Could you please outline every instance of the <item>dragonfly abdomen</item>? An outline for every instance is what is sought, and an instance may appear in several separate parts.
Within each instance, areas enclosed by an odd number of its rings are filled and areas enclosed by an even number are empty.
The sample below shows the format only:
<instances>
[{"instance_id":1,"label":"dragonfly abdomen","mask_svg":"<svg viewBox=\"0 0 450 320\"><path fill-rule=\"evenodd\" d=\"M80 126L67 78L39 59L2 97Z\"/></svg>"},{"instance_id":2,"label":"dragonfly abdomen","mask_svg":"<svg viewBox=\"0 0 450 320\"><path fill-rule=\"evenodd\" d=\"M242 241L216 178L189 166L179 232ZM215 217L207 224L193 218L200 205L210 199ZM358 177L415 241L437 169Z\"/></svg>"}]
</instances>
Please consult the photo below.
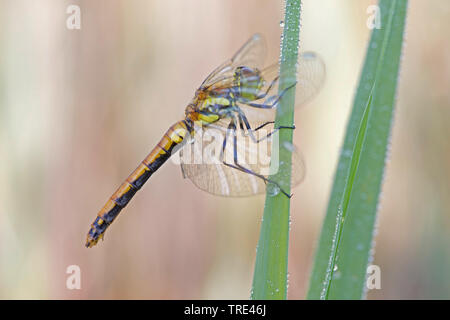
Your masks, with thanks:
<instances>
[{"instance_id":1,"label":"dragonfly abdomen","mask_svg":"<svg viewBox=\"0 0 450 320\"><path fill-rule=\"evenodd\" d=\"M109 226L119 214L122 209L126 206L135 194L144 184L157 169L170 157L175 146L181 143L187 134L192 130L185 120L176 123L169 128L158 143L149 154L133 172L127 178L110 198L105 205L99 212L96 218L92 224L87 236L86 246L91 247L95 245L99 239L103 237L104 233Z\"/></svg>"}]
</instances>

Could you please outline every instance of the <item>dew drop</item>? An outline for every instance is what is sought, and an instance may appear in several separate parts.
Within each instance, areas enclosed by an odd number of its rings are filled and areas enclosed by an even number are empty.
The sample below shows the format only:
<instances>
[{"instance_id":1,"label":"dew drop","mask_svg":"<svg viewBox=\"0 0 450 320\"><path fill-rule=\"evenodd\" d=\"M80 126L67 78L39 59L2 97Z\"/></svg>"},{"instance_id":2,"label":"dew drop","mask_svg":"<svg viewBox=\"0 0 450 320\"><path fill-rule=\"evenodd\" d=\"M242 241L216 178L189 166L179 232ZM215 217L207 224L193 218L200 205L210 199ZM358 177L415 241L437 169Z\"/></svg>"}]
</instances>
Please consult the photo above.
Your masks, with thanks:
<instances>
[{"instance_id":1,"label":"dew drop","mask_svg":"<svg viewBox=\"0 0 450 320\"><path fill-rule=\"evenodd\" d=\"M281 191L280 188L276 185L272 183L269 183L267 186L268 194L273 197L274 196L278 195L280 192Z\"/></svg>"},{"instance_id":2,"label":"dew drop","mask_svg":"<svg viewBox=\"0 0 450 320\"><path fill-rule=\"evenodd\" d=\"M285 149L287 149L289 151L294 152L295 150L295 146L291 143L287 141L284 141L283 145Z\"/></svg>"}]
</instances>

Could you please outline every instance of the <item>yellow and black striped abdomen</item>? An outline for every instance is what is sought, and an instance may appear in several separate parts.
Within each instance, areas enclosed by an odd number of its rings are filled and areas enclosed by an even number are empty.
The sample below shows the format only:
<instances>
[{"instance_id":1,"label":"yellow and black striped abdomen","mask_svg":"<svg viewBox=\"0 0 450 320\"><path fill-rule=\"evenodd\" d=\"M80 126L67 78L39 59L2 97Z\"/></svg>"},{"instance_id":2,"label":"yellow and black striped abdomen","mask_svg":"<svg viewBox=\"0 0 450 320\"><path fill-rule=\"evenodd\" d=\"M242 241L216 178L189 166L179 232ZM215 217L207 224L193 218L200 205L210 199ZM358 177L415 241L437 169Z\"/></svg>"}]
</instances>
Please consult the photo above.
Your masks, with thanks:
<instances>
[{"instance_id":1,"label":"yellow and black striped abdomen","mask_svg":"<svg viewBox=\"0 0 450 320\"><path fill-rule=\"evenodd\" d=\"M122 184L110 198L105 205L99 212L96 218L92 224L87 236L86 247L91 247L95 245L99 239L103 237L104 233L108 227L114 220L135 194L158 168L170 157L175 146L181 143L190 131L187 123L183 120L176 123L170 127L159 142L150 153Z\"/></svg>"}]
</instances>

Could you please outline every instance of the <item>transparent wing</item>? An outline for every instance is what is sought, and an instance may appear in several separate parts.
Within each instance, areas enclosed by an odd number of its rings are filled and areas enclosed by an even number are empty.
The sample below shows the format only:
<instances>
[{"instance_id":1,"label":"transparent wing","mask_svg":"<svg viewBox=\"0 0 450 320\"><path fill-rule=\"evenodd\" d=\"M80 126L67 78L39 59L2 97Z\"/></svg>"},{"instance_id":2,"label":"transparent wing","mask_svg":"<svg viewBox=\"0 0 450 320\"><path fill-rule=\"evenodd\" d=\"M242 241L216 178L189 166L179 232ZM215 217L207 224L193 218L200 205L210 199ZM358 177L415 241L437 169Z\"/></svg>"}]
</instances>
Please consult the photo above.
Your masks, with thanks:
<instances>
[{"instance_id":1,"label":"transparent wing","mask_svg":"<svg viewBox=\"0 0 450 320\"><path fill-rule=\"evenodd\" d=\"M296 90L296 106L301 106L308 102L317 95L323 86L326 76L326 71L325 64L321 57L317 54L313 52L305 52L300 54L300 57L298 63L297 79Z\"/></svg>"},{"instance_id":2,"label":"transparent wing","mask_svg":"<svg viewBox=\"0 0 450 320\"><path fill-rule=\"evenodd\" d=\"M263 66L266 48L263 36L259 34L254 34L236 53L231 59L225 62L218 67L203 81L202 86L209 86L213 84L217 84L219 82L228 82L232 80L235 68L241 66L246 66L261 69Z\"/></svg>"},{"instance_id":3,"label":"transparent wing","mask_svg":"<svg viewBox=\"0 0 450 320\"><path fill-rule=\"evenodd\" d=\"M231 59L232 65L235 67L242 66L246 66L254 68L262 68L264 65L264 61L266 53L266 46L264 37L260 34L254 34L235 54Z\"/></svg>"},{"instance_id":4,"label":"transparent wing","mask_svg":"<svg viewBox=\"0 0 450 320\"><path fill-rule=\"evenodd\" d=\"M237 197L242 196L247 196L264 193L266 189L266 184L259 176L267 177L272 174L277 173L279 169L279 159L278 154L271 154L271 144L276 142L279 134L274 134L272 139L265 139L256 144L249 136L244 136L241 130L228 131L227 140L222 154L224 138L228 130L222 126L208 126L202 130L198 130L190 142L186 144L180 152L180 162L183 176L189 179L200 189L216 195ZM291 184L296 187L303 179L306 170L301 156L292 145L285 145L285 150L291 152L293 166ZM270 129L266 131L258 130L257 138L261 138L269 133ZM225 163L237 166L235 159L237 157L237 163L241 166L241 170L227 165ZM234 146L234 138L236 134L236 153Z\"/></svg>"},{"instance_id":5,"label":"transparent wing","mask_svg":"<svg viewBox=\"0 0 450 320\"><path fill-rule=\"evenodd\" d=\"M314 97L319 92L323 85L326 73L325 70L325 65L321 57L317 54L313 52L304 52L299 55L298 64L297 77L295 78L284 77L285 85L284 87L288 87L297 81L295 89L296 93L296 108L303 105ZM274 64L261 70L261 75L264 80L264 85L261 89L261 92L268 92L264 99L269 104L279 92L279 81L273 82L278 77L280 68L279 63Z\"/></svg>"}]
</instances>

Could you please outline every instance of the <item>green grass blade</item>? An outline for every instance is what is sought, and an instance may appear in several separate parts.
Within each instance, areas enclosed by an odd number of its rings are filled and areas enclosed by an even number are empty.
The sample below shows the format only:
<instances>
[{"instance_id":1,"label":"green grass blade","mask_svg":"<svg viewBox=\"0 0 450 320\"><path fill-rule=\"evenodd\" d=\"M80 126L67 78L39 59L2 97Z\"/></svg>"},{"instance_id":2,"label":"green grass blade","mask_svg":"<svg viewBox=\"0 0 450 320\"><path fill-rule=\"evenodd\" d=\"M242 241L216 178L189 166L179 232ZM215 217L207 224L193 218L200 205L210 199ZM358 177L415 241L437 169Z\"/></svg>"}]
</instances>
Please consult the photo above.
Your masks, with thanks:
<instances>
[{"instance_id":1,"label":"green grass blade","mask_svg":"<svg viewBox=\"0 0 450 320\"><path fill-rule=\"evenodd\" d=\"M268 184L264 211L257 251L251 299L286 299L287 291L287 275L290 199L280 192L273 184ZM296 77L299 38L300 20L300 0L285 0L285 22L281 44L280 85L280 92L293 82L288 80ZM279 144L273 143L272 148L277 148L279 157L279 168L278 173L270 177L281 185L284 191L290 194L291 176L291 163L292 151L283 146L292 143L293 130L286 129L279 132ZM287 90L280 102L276 113L275 126L292 126L294 117L295 90Z\"/></svg>"},{"instance_id":2,"label":"green grass blade","mask_svg":"<svg viewBox=\"0 0 450 320\"><path fill-rule=\"evenodd\" d=\"M366 285L366 271L372 256L373 239L375 230L377 209L390 137L403 40L407 8L407 0L380 0L381 29L373 29L347 129L343 147L340 157L326 215L317 249L307 299L360 299L365 297Z\"/></svg>"}]
</instances>

